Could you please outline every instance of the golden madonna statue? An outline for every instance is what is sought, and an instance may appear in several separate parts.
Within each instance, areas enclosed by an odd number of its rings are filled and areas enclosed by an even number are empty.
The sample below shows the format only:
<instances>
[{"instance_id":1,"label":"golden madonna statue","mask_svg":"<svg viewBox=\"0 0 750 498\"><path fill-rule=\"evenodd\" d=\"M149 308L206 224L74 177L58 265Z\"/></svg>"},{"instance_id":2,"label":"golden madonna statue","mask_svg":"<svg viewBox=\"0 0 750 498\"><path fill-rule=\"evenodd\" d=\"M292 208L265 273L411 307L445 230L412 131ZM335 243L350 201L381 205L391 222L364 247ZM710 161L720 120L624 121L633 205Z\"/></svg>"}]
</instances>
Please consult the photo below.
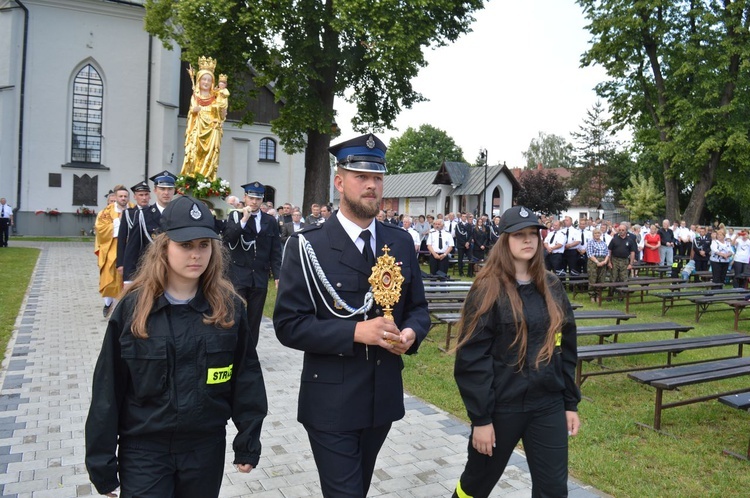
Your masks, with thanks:
<instances>
[{"instance_id":1,"label":"golden madonna statue","mask_svg":"<svg viewBox=\"0 0 750 498\"><path fill-rule=\"evenodd\" d=\"M212 181L216 179L219 161L220 150L223 133L223 124L227 113L229 92L226 88L227 80L226 75L220 75L218 85L214 87L215 81L214 72L216 65L216 60L212 58L199 57L199 71L195 74L191 65L188 70L193 84L193 90L188 114L185 141L185 156L180 175L193 176L200 174Z\"/></svg>"}]
</instances>

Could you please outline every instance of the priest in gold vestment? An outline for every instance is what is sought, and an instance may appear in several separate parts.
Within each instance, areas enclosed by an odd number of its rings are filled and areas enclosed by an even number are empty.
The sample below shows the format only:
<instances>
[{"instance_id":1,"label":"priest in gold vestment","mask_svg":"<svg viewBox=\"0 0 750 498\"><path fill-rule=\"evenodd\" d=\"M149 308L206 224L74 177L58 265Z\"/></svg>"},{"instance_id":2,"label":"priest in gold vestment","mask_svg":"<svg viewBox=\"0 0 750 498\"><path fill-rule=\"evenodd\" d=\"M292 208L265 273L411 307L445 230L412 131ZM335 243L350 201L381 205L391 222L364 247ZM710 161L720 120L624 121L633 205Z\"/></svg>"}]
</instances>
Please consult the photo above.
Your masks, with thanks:
<instances>
[{"instance_id":1,"label":"priest in gold vestment","mask_svg":"<svg viewBox=\"0 0 750 498\"><path fill-rule=\"evenodd\" d=\"M116 266L118 233L121 213L129 207L129 191L122 184L114 187L115 202L109 204L98 213L95 224L95 248L94 253L98 256L99 276L99 291L104 300L103 317L107 317L115 299L121 292L123 283L122 277L117 271Z\"/></svg>"}]
</instances>

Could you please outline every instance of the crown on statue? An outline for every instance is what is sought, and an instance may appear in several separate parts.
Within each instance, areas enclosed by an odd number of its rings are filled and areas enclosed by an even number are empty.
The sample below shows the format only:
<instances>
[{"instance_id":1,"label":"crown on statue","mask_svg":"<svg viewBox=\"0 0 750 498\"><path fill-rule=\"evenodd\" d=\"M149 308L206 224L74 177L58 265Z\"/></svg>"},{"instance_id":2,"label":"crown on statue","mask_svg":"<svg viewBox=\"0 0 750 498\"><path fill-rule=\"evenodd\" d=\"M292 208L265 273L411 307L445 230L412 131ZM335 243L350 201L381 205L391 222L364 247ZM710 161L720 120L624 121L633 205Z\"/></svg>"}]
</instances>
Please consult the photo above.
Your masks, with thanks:
<instances>
[{"instance_id":1,"label":"crown on statue","mask_svg":"<svg viewBox=\"0 0 750 498\"><path fill-rule=\"evenodd\" d=\"M199 70L206 70L212 73L214 72L216 65L216 60L210 57L203 56L199 58Z\"/></svg>"},{"instance_id":2,"label":"crown on statue","mask_svg":"<svg viewBox=\"0 0 750 498\"><path fill-rule=\"evenodd\" d=\"M227 82L227 75L225 74L220 74L218 80L220 82L228 83Z\"/></svg>"}]
</instances>

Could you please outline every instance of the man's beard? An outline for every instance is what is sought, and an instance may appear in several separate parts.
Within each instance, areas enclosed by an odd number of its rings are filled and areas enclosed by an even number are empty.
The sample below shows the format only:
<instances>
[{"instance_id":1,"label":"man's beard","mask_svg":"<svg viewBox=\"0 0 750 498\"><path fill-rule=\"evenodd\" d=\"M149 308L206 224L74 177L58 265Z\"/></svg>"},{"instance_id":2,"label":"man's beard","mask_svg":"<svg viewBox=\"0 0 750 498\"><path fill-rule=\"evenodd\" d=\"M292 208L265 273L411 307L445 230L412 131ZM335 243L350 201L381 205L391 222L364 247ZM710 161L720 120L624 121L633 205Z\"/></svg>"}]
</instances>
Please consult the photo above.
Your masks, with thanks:
<instances>
[{"instance_id":1,"label":"man's beard","mask_svg":"<svg viewBox=\"0 0 750 498\"><path fill-rule=\"evenodd\" d=\"M341 201L352 214L354 216L359 219L370 219L375 217L380 211L379 204L377 198L374 199L375 203L371 205L366 203L363 198L358 201L350 199L343 191L341 194Z\"/></svg>"}]
</instances>

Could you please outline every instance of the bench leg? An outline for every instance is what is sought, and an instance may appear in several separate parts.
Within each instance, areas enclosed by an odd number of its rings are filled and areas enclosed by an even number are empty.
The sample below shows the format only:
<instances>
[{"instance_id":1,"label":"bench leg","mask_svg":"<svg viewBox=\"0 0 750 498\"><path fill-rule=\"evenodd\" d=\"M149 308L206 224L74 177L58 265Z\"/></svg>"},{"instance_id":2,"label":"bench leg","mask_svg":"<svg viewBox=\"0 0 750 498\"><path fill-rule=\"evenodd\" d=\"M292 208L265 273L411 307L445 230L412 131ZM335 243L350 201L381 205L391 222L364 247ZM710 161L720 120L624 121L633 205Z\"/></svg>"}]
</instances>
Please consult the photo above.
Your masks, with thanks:
<instances>
[{"instance_id":1,"label":"bench leg","mask_svg":"<svg viewBox=\"0 0 750 498\"><path fill-rule=\"evenodd\" d=\"M654 417L654 430L660 430L661 420L662 407L663 397L663 390L659 388L656 388L655 408Z\"/></svg>"},{"instance_id":2,"label":"bench leg","mask_svg":"<svg viewBox=\"0 0 750 498\"><path fill-rule=\"evenodd\" d=\"M445 350L446 354L449 350L451 341L451 336L452 324L448 323L446 335Z\"/></svg>"}]
</instances>

